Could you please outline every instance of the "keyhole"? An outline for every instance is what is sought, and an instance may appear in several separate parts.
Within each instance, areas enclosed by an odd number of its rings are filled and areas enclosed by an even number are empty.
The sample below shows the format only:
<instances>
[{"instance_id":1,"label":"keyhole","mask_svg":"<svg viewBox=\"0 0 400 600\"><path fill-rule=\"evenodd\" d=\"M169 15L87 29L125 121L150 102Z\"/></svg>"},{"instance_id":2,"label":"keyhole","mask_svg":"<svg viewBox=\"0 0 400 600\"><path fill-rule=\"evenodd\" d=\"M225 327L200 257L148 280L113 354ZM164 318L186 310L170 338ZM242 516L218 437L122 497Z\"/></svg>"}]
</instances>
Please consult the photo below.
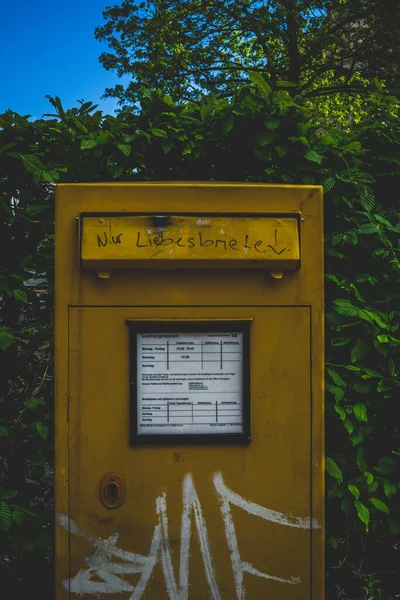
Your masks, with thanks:
<instances>
[{"instance_id":1,"label":"keyhole","mask_svg":"<svg viewBox=\"0 0 400 600\"><path fill-rule=\"evenodd\" d=\"M101 478L99 486L99 494L101 503L106 507L110 509L117 509L125 502L126 496L126 485L122 476L117 473L107 473Z\"/></svg>"},{"instance_id":2,"label":"keyhole","mask_svg":"<svg viewBox=\"0 0 400 600\"><path fill-rule=\"evenodd\" d=\"M114 503L118 500L119 494L119 488L118 484L114 482L111 482L107 484L106 491L106 496L109 501L113 503Z\"/></svg>"}]
</instances>

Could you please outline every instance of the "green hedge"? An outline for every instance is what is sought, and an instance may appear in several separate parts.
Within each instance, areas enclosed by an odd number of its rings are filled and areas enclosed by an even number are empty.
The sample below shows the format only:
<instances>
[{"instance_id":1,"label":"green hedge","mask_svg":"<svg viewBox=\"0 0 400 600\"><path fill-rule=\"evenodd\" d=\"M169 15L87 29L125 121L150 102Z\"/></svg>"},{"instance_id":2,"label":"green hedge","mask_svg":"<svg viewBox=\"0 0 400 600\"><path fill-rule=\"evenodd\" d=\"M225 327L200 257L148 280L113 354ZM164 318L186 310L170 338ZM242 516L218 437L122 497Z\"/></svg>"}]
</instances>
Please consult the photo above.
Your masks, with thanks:
<instances>
[{"instance_id":1,"label":"green hedge","mask_svg":"<svg viewBox=\"0 0 400 600\"><path fill-rule=\"evenodd\" d=\"M11 585L14 593L41 590L43 598L52 598L52 459L53 419L52 366L53 334L53 215L54 183L156 180L252 181L269 183L322 184L325 190L326 278L327 498L327 598L347 599L394 598L400 589L397 549L400 530L399 364L399 236L400 132L396 101L378 91L371 96L369 117L346 132L315 126L303 98L294 98L284 89L273 93L261 76L254 76L252 85L241 87L231 101L208 97L201 103L176 104L157 91L144 98L138 114L123 112L116 116L104 115L89 102L65 111L58 98L50 100L57 114L35 122L9 111L0 116L1 270L0 355L2 359L0 397L0 588Z\"/></svg>"}]
</instances>

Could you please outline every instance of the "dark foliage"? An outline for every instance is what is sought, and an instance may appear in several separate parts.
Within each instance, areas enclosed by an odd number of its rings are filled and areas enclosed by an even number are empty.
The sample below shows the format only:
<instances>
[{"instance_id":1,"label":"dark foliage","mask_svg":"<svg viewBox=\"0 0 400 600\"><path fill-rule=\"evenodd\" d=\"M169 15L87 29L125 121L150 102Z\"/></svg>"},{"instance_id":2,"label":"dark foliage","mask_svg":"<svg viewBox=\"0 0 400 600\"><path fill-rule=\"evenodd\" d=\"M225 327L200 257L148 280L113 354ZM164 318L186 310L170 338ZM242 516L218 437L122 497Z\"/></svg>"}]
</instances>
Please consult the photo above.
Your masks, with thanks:
<instances>
[{"instance_id":1,"label":"dark foliage","mask_svg":"<svg viewBox=\"0 0 400 600\"><path fill-rule=\"evenodd\" d=\"M0 355L2 359L0 390L0 538L1 590L10 588L16 596L40 588L43 598L52 598L52 468L53 236L54 182L176 180L258 181L268 183L323 184L325 191L326 236L327 436L328 553L327 576L328 599L394 599L400 588L397 551L400 528L399 473L400 454L398 412L399 390L399 218L398 205L400 131L395 100L377 91L369 97L369 115L348 133L334 129L324 130L313 125L302 98L281 90L273 90L259 74L251 74L253 83L238 88L230 101L209 96L199 103L177 104L157 91L143 99L141 113L122 112L115 117L103 114L89 103L64 111L58 98L50 100L57 113L48 119L32 121L10 111L0 116L1 256Z\"/></svg>"}]
</instances>

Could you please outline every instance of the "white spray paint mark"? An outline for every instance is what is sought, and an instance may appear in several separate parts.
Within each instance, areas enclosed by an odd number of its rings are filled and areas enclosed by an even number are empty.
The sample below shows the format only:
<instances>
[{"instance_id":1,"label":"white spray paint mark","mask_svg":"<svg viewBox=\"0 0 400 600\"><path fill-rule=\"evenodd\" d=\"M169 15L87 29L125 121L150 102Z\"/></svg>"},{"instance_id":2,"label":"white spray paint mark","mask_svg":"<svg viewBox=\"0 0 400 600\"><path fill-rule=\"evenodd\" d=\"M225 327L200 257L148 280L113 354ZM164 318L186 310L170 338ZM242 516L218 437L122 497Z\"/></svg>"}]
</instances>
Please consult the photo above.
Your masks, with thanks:
<instances>
[{"instance_id":1,"label":"white spray paint mark","mask_svg":"<svg viewBox=\"0 0 400 600\"><path fill-rule=\"evenodd\" d=\"M183 507L181 525L179 584L178 588L172 564L172 556L168 531L167 502L165 493L156 499L156 511L159 517L159 524L161 528L161 560L166 588L170 600L187 600L189 589L189 565L191 534L191 513L193 512L206 578L209 586L212 600L221 600L220 594L212 562L212 554L210 548L206 523L202 512L201 505L190 474L186 474L183 484Z\"/></svg>"},{"instance_id":2,"label":"white spray paint mark","mask_svg":"<svg viewBox=\"0 0 400 600\"><path fill-rule=\"evenodd\" d=\"M139 573L143 573L151 559L151 554L147 557L129 552L116 546L120 534L116 533L105 539L95 537L81 530L74 521L70 520L64 515L57 515L57 522L71 533L88 541L95 548L95 552L85 558L88 569L79 571L74 577L63 582L64 587L72 593L79 594L101 594L130 592L136 588L123 579L124 575ZM112 563L113 556L126 562ZM93 576L99 577L103 581L92 581Z\"/></svg>"},{"instance_id":3,"label":"white spray paint mark","mask_svg":"<svg viewBox=\"0 0 400 600\"><path fill-rule=\"evenodd\" d=\"M280 512L265 508L251 501L244 498L231 490L226 486L220 473L215 473L213 479L215 488L217 492L222 498L227 499L229 503L241 508L250 514L257 516L265 520L292 527L306 529L310 529L310 519L288 515Z\"/></svg>"},{"instance_id":4,"label":"white spray paint mark","mask_svg":"<svg viewBox=\"0 0 400 600\"><path fill-rule=\"evenodd\" d=\"M260 517L265 520L281 524L304 529L309 527L310 523L309 520L285 515L282 513L265 508L244 498L231 490L226 486L220 473L216 473L213 478L214 484L221 506L221 512L225 528L225 534L231 557L231 561L237 600L244 600L245 596L245 590L243 584L243 576L244 572L266 579L271 579L282 583L297 584L301 582L300 578L296 577L287 578L280 578L260 571L247 562L241 559L235 527L230 507L232 504L244 510L249 514Z\"/></svg>"},{"instance_id":5,"label":"white spray paint mark","mask_svg":"<svg viewBox=\"0 0 400 600\"><path fill-rule=\"evenodd\" d=\"M162 537L161 524L157 524L154 531L149 553L147 559L147 561L141 573L140 578L134 591L128 600L140 600L146 588L158 559L159 551Z\"/></svg>"},{"instance_id":6,"label":"white spray paint mark","mask_svg":"<svg viewBox=\"0 0 400 600\"><path fill-rule=\"evenodd\" d=\"M131 593L128 600L141 600L157 563L161 563L167 593L170 600L188 600L189 588L189 569L190 547L192 536L192 519L194 519L206 578L212 600L222 600L216 577L206 522L204 518L200 501L191 476L187 474L183 482L179 578L179 587L174 572L168 529L167 498L165 493L156 498L156 512L159 521L155 526L148 556L132 553L116 546L120 534L115 533L105 539L95 537L80 529L75 522L64 515L57 515L58 524L71 534L87 540L94 548L94 553L85 558L88 569L82 569L73 577L63 582L64 587L74 594L116 594ZM245 572L258 577L292 585L300 583L300 577L282 578L260 571L249 563L241 559L238 542L231 510L231 505L241 508L247 513L277 524L302 529L310 529L310 519L289 515L265 508L239 495L226 486L220 473L215 473L213 479L214 485L220 505L227 543L230 554L237 600L244 600L245 596L243 577ZM125 576L141 573L136 586L125 580ZM313 523L313 527L319 527L318 523ZM112 562L116 558L120 562Z\"/></svg>"},{"instance_id":7,"label":"white spray paint mark","mask_svg":"<svg viewBox=\"0 0 400 600\"><path fill-rule=\"evenodd\" d=\"M161 559L164 577L167 590L170 600L180 600L180 594L177 585L172 564L171 551L168 533L168 526L167 509L166 497L165 493L156 499L156 509L160 520L162 540L161 549Z\"/></svg>"},{"instance_id":8,"label":"white spray paint mark","mask_svg":"<svg viewBox=\"0 0 400 600\"><path fill-rule=\"evenodd\" d=\"M191 537L191 512L194 511L194 516L198 539L206 577L210 590L212 600L220 600L221 598L214 569L213 564L206 523L203 515L201 506L191 475L186 474L183 484L183 508L181 524L180 574L180 578L181 600L188 600L189 566L190 543Z\"/></svg>"},{"instance_id":9,"label":"white spray paint mark","mask_svg":"<svg viewBox=\"0 0 400 600\"><path fill-rule=\"evenodd\" d=\"M73 578L64 582L64 587L74 594L97 594L133 592L129 600L140 600L145 590L157 562L161 561L167 593L170 600L188 600L190 544L191 540L191 513L193 512L201 554L212 600L221 600L220 594L212 562L212 555L209 543L208 534L199 499L190 474L187 474L183 484L183 510L182 514L179 583L179 590L177 585L172 564L172 555L169 541L166 493L156 498L156 512L160 521L155 527L148 557L125 551L117 547L118 534L114 534L104 540L86 533L64 515L58 515L58 523L72 534L85 539L95 547L95 553L85 558L88 569L79 571ZM117 575L123 575L140 573L140 579L135 587ZM113 556L126 561L125 563L112 563ZM101 582L91 580L95 575Z\"/></svg>"},{"instance_id":10,"label":"white spray paint mark","mask_svg":"<svg viewBox=\"0 0 400 600\"><path fill-rule=\"evenodd\" d=\"M210 225L210 220L208 219L200 219L200 218L196 221L196 225Z\"/></svg>"}]
</instances>

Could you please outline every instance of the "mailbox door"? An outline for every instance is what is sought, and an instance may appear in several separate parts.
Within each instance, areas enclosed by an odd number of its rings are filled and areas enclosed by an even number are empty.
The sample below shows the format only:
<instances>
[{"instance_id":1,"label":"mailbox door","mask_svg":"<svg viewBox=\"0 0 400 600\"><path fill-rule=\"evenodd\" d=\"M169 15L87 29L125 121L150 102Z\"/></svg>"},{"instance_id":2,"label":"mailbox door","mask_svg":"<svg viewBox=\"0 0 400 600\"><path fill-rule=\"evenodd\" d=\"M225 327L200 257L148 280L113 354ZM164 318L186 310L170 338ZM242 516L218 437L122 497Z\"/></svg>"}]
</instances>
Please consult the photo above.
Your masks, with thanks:
<instances>
[{"instance_id":1,"label":"mailbox door","mask_svg":"<svg viewBox=\"0 0 400 600\"><path fill-rule=\"evenodd\" d=\"M98 594L105 598L199 600L280 598L284 600L310 600L311 550L313 526L311 510L310 336L311 312L309 307L165 307L151 308L101 307L69 308L69 515L61 515L58 522L70 532L69 570L63 582L66 597L74 598L82 594ZM168 443L136 446L131 444L130 387L131 358L128 320L177 320L176 329L179 333L179 320L219 320L250 319L250 443L236 446L203 442L194 444ZM124 485L122 503L118 508L106 507L102 501L101 480L110 474L119 475Z\"/></svg>"}]
</instances>

